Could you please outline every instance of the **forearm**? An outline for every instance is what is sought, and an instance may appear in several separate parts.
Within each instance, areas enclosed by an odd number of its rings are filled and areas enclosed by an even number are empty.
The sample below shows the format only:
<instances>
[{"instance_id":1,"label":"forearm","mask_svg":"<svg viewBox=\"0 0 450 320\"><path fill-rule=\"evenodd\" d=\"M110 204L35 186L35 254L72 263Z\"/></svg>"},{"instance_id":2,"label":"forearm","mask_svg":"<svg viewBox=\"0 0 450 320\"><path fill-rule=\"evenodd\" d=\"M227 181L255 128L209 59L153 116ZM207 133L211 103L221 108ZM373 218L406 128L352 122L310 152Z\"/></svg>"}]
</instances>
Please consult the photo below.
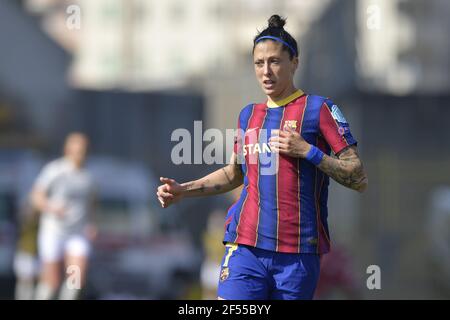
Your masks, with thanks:
<instances>
[{"instance_id":1,"label":"forearm","mask_svg":"<svg viewBox=\"0 0 450 320\"><path fill-rule=\"evenodd\" d=\"M183 188L183 196L188 197L193 197L215 195L225 193L230 191L238 187L243 183L243 179L242 175L238 169L236 169L236 164L230 164L200 179L193 181L184 183L181 185Z\"/></svg>"},{"instance_id":2,"label":"forearm","mask_svg":"<svg viewBox=\"0 0 450 320\"><path fill-rule=\"evenodd\" d=\"M32 193L31 198L32 204L35 209L39 212L41 212L46 211L46 210L48 207L48 201L47 197L43 191L39 190L34 190Z\"/></svg>"},{"instance_id":3,"label":"forearm","mask_svg":"<svg viewBox=\"0 0 450 320\"><path fill-rule=\"evenodd\" d=\"M357 191L362 192L366 189L367 185L367 177L364 171L363 166L361 162L358 158L345 159L340 159L331 157L325 154L320 163L319 162L318 168L332 178L337 182L344 186Z\"/></svg>"}]
</instances>

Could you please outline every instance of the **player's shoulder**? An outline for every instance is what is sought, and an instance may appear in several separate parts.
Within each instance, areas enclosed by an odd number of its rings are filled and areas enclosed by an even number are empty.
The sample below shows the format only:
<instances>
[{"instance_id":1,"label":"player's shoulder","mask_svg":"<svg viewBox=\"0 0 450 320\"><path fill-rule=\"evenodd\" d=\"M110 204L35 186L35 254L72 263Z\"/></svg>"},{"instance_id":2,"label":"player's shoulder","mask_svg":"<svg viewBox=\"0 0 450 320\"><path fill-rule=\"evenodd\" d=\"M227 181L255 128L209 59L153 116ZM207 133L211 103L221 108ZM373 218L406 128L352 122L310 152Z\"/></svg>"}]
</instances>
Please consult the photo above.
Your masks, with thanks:
<instances>
[{"instance_id":1,"label":"player's shoulder","mask_svg":"<svg viewBox=\"0 0 450 320\"><path fill-rule=\"evenodd\" d=\"M348 124L348 123L343 113L338 105L329 97L322 96L316 95L311 95L313 100L314 99L318 99L318 100L321 105L320 106L320 114L331 114L334 120L338 121L340 123L344 124Z\"/></svg>"},{"instance_id":2,"label":"player's shoulder","mask_svg":"<svg viewBox=\"0 0 450 320\"><path fill-rule=\"evenodd\" d=\"M44 168L51 169L56 169L61 167L63 163L63 159L62 158L58 158L50 161L44 166Z\"/></svg>"},{"instance_id":3,"label":"player's shoulder","mask_svg":"<svg viewBox=\"0 0 450 320\"><path fill-rule=\"evenodd\" d=\"M49 162L44 166L44 170L48 172L55 173L59 172L64 170L67 166L66 160L63 158L58 158Z\"/></svg>"},{"instance_id":4,"label":"player's shoulder","mask_svg":"<svg viewBox=\"0 0 450 320\"><path fill-rule=\"evenodd\" d=\"M317 110L321 112L325 112L325 110L328 110L333 116L340 117L342 113L341 113L340 109L333 99L327 96L316 95L312 94L307 95L309 103L314 104L314 102L317 107L316 111Z\"/></svg>"},{"instance_id":5,"label":"player's shoulder","mask_svg":"<svg viewBox=\"0 0 450 320\"><path fill-rule=\"evenodd\" d=\"M251 112L254 108L256 104L257 103L249 103L243 107L240 112L240 114Z\"/></svg>"},{"instance_id":6,"label":"player's shoulder","mask_svg":"<svg viewBox=\"0 0 450 320\"><path fill-rule=\"evenodd\" d=\"M315 94L308 94L310 93L306 94L308 101L312 101L310 100L317 101L322 107L324 106L328 106L330 109L333 104L334 104L333 100L329 97Z\"/></svg>"},{"instance_id":7,"label":"player's shoulder","mask_svg":"<svg viewBox=\"0 0 450 320\"><path fill-rule=\"evenodd\" d=\"M253 112L256 105L256 103L250 103L246 105L241 109L241 110L239 114L239 119L243 120L249 118Z\"/></svg>"}]
</instances>

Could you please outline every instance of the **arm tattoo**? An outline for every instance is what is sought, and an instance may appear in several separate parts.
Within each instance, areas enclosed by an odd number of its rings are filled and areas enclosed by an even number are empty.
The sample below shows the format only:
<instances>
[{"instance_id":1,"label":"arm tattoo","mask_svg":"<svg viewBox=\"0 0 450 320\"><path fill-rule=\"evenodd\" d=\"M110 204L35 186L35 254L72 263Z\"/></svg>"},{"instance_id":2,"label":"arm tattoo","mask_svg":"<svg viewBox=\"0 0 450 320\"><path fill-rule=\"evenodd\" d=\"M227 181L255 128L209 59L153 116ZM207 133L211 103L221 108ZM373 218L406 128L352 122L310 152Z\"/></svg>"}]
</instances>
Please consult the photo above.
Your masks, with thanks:
<instances>
[{"instance_id":1,"label":"arm tattoo","mask_svg":"<svg viewBox=\"0 0 450 320\"><path fill-rule=\"evenodd\" d=\"M189 182L184 185L186 189L186 191L191 191L193 188L194 184L193 182Z\"/></svg>"},{"instance_id":2,"label":"arm tattoo","mask_svg":"<svg viewBox=\"0 0 450 320\"><path fill-rule=\"evenodd\" d=\"M200 179L194 181L188 182L182 184L183 190L183 195L190 197L214 195L224 193L232 190L240 186L243 182L243 176L241 172L238 168L240 165L233 163L212 173L207 176Z\"/></svg>"},{"instance_id":3,"label":"arm tattoo","mask_svg":"<svg viewBox=\"0 0 450 320\"><path fill-rule=\"evenodd\" d=\"M207 186L207 184L209 181L210 180L206 180L203 184L202 182L201 185L196 187L194 182L189 182L185 184L184 185L186 191L188 192L192 192L199 191L203 193L204 193Z\"/></svg>"},{"instance_id":4,"label":"arm tattoo","mask_svg":"<svg viewBox=\"0 0 450 320\"><path fill-rule=\"evenodd\" d=\"M338 156L338 158L333 158L325 155L318 167L321 170L337 182L351 189L359 191L364 191L367 183L367 178L363 168L363 166L354 147L350 147L341 152Z\"/></svg>"},{"instance_id":5,"label":"arm tattoo","mask_svg":"<svg viewBox=\"0 0 450 320\"><path fill-rule=\"evenodd\" d=\"M226 171L225 168L222 168L223 171L227 179L229 184L232 184L232 181Z\"/></svg>"},{"instance_id":6,"label":"arm tattoo","mask_svg":"<svg viewBox=\"0 0 450 320\"><path fill-rule=\"evenodd\" d=\"M241 163L239 162L240 156L238 155L237 154L234 160L230 165L231 166L234 173L238 173L239 175L243 176L244 174ZM243 161L245 162L245 158Z\"/></svg>"}]
</instances>

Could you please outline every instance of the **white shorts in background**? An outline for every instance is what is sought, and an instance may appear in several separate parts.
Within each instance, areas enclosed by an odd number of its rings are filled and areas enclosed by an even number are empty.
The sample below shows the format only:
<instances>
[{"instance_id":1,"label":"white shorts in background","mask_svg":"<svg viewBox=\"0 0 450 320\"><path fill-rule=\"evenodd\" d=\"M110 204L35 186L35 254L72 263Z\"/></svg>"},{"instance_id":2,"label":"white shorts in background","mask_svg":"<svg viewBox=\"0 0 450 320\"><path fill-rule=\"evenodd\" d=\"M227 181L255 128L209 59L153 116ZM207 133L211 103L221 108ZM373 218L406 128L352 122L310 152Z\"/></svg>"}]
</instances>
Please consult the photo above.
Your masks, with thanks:
<instances>
[{"instance_id":1,"label":"white shorts in background","mask_svg":"<svg viewBox=\"0 0 450 320\"><path fill-rule=\"evenodd\" d=\"M220 264L220 263L210 261L206 261L202 264L201 269L201 283L203 288L213 290L217 290L218 283L220 275L221 269L222 268Z\"/></svg>"},{"instance_id":2,"label":"white shorts in background","mask_svg":"<svg viewBox=\"0 0 450 320\"><path fill-rule=\"evenodd\" d=\"M40 270L39 259L34 255L27 252L21 251L17 251L14 257L13 267L15 274L18 278L32 279L38 276Z\"/></svg>"},{"instance_id":3,"label":"white shorts in background","mask_svg":"<svg viewBox=\"0 0 450 320\"><path fill-rule=\"evenodd\" d=\"M61 261L66 255L73 256L88 256L90 252L91 246L86 237L80 234L66 234L50 232L40 232L38 236L38 250L40 259L44 262L52 262Z\"/></svg>"}]
</instances>

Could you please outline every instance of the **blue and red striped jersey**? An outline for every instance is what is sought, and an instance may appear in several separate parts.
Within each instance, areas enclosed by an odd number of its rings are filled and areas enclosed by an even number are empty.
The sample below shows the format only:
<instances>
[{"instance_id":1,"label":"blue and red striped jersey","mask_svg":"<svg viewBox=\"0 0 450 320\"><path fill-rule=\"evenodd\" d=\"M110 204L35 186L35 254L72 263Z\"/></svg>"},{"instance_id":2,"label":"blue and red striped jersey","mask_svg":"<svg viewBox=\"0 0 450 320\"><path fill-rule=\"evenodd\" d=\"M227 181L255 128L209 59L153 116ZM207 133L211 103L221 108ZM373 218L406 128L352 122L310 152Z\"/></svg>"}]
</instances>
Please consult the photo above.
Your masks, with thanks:
<instances>
[{"instance_id":1,"label":"blue and red striped jersey","mask_svg":"<svg viewBox=\"0 0 450 320\"><path fill-rule=\"evenodd\" d=\"M242 133L236 140L235 151L241 161L241 166L244 177L244 186L239 199L229 209L226 221L224 242L238 243L272 251L290 253L312 253L323 254L330 250L330 239L327 221L328 213L327 205L329 177L307 160L279 154L272 154L268 142L272 130L281 130L287 125L299 132L307 142L320 148L325 154L338 153L346 147L357 143L352 135L348 124L338 107L329 99L318 96L305 94L300 89L291 96L275 103L253 104L247 105L239 115L238 127Z\"/></svg>"}]
</instances>

